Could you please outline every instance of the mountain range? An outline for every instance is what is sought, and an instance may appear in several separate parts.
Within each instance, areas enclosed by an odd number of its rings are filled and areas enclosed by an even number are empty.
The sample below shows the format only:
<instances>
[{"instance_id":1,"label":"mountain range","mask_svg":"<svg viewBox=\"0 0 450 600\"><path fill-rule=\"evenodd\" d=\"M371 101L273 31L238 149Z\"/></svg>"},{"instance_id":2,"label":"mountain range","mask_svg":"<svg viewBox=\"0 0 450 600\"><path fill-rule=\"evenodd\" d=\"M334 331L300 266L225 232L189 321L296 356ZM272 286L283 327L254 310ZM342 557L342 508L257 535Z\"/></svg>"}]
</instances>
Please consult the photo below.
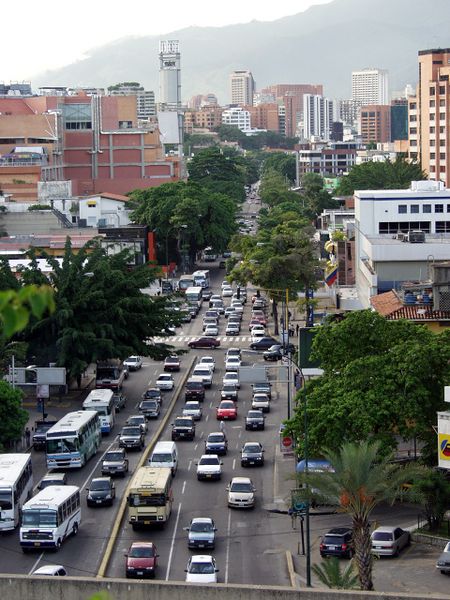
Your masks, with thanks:
<instances>
[{"instance_id":1,"label":"mountain range","mask_svg":"<svg viewBox=\"0 0 450 600\"><path fill-rule=\"evenodd\" d=\"M277 83L323 83L325 96L336 98L348 98L351 94L351 71L372 67L388 69L391 90L401 90L407 83L416 84L418 72L418 50L450 46L450 0L335 0L329 4L314 6L304 12L270 22L253 21L248 23L221 27L190 27L159 36L126 37L91 50L85 58L61 68L39 74L33 81L34 87L43 85L92 86L105 87L123 81L138 81L147 89L153 89L158 99L158 47L160 39L175 39L180 41L182 94L184 102L195 94L216 93L221 104L229 103L229 75L233 70L247 69L252 71L258 89Z\"/></svg>"}]
</instances>

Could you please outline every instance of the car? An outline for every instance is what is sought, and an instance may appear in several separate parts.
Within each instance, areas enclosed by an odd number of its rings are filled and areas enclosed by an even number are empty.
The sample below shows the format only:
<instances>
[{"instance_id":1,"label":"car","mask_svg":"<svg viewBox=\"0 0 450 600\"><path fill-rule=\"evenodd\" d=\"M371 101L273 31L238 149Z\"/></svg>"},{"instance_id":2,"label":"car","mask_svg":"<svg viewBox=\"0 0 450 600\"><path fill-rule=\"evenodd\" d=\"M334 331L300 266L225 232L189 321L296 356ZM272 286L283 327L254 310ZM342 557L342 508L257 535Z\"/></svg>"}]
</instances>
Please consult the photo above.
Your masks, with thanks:
<instances>
[{"instance_id":1,"label":"car","mask_svg":"<svg viewBox=\"0 0 450 600\"><path fill-rule=\"evenodd\" d=\"M228 317L228 324L237 324L240 326L241 326L242 320L242 315L241 315L238 313L232 312Z\"/></svg>"},{"instance_id":2,"label":"car","mask_svg":"<svg viewBox=\"0 0 450 600\"><path fill-rule=\"evenodd\" d=\"M237 356L231 356L227 358L226 357L225 366L226 371L234 371L240 367L241 365L241 359Z\"/></svg>"},{"instance_id":3,"label":"car","mask_svg":"<svg viewBox=\"0 0 450 600\"><path fill-rule=\"evenodd\" d=\"M219 318L210 316L208 317L203 317L203 319L202 330L205 331L208 326L211 326L218 327L218 319Z\"/></svg>"},{"instance_id":4,"label":"car","mask_svg":"<svg viewBox=\"0 0 450 600\"><path fill-rule=\"evenodd\" d=\"M193 318L190 310L189 306L185 306L184 308L183 306L181 313L180 312L181 318L181 322L183 323L187 323L191 322L192 318Z\"/></svg>"},{"instance_id":5,"label":"car","mask_svg":"<svg viewBox=\"0 0 450 600\"><path fill-rule=\"evenodd\" d=\"M203 336L193 340L189 341L187 345L192 349L206 348L210 349L211 348L216 348L220 346L220 341L213 337Z\"/></svg>"},{"instance_id":6,"label":"car","mask_svg":"<svg viewBox=\"0 0 450 600\"><path fill-rule=\"evenodd\" d=\"M222 300L216 300L212 302L211 307L221 316L225 314L225 308Z\"/></svg>"},{"instance_id":7,"label":"car","mask_svg":"<svg viewBox=\"0 0 450 600\"><path fill-rule=\"evenodd\" d=\"M150 578L154 578L157 570L159 556L157 553L156 546L151 542L140 541L138 542L133 542L125 555L126 556L125 573L127 578L135 578L142 579L147 577Z\"/></svg>"},{"instance_id":8,"label":"car","mask_svg":"<svg viewBox=\"0 0 450 600\"><path fill-rule=\"evenodd\" d=\"M225 455L228 451L228 441L226 436L224 432L211 432L208 436L205 442L205 453L210 454Z\"/></svg>"},{"instance_id":9,"label":"car","mask_svg":"<svg viewBox=\"0 0 450 600\"><path fill-rule=\"evenodd\" d=\"M110 476L106 476L102 477L93 478L87 490L87 505L91 507L107 505L112 506L116 495L115 486Z\"/></svg>"},{"instance_id":10,"label":"car","mask_svg":"<svg viewBox=\"0 0 450 600\"><path fill-rule=\"evenodd\" d=\"M260 326L264 327L265 325L257 318L252 318L249 323L249 327L248 328L251 333L252 328L257 325Z\"/></svg>"},{"instance_id":11,"label":"car","mask_svg":"<svg viewBox=\"0 0 450 600\"><path fill-rule=\"evenodd\" d=\"M220 295L216 294L212 294L209 300L209 307L211 308L213 303L216 301L218 301L222 303L223 304L222 298Z\"/></svg>"},{"instance_id":12,"label":"car","mask_svg":"<svg viewBox=\"0 0 450 600\"><path fill-rule=\"evenodd\" d=\"M230 399L236 401L238 401L238 389L235 384L236 383L226 383L225 385L224 383L221 392L221 399Z\"/></svg>"},{"instance_id":13,"label":"car","mask_svg":"<svg viewBox=\"0 0 450 600\"><path fill-rule=\"evenodd\" d=\"M195 421L200 420L202 416L202 407L199 401L195 400L192 400L185 403L182 412L182 416L188 416L192 417Z\"/></svg>"},{"instance_id":14,"label":"car","mask_svg":"<svg viewBox=\"0 0 450 600\"><path fill-rule=\"evenodd\" d=\"M265 351L263 353L263 357L265 361L277 361L282 359L283 357L283 350L281 345L279 344L274 344L269 348Z\"/></svg>"},{"instance_id":15,"label":"car","mask_svg":"<svg viewBox=\"0 0 450 600\"><path fill-rule=\"evenodd\" d=\"M62 565L46 565L39 568L32 572L32 575L45 576L67 576L68 574L64 566Z\"/></svg>"},{"instance_id":16,"label":"car","mask_svg":"<svg viewBox=\"0 0 450 600\"><path fill-rule=\"evenodd\" d=\"M164 363L164 371L167 372L175 372L180 371L181 366L179 357L175 355L171 355L167 357L166 356Z\"/></svg>"},{"instance_id":17,"label":"car","mask_svg":"<svg viewBox=\"0 0 450 600\"><path fill-rule=\"evenodd\" d=\"M247 295L242 293L242 291L241 290L238 296L238 293L234 293L232 297L232 304L233 302L234 301L238 301L244 304L247 302Z\"/></svg>"},{"instance_id":18,"label":"car","mask_svg":"<svg viewBox=\"0 0 450 600\"><path fill-rule=\"evenodd\" d=\"M252 400L252 409L259 409L265 412L270 412L270 401L268 395L264 393L259 392L254 394Z\"/></svg>"},{"instance_id":19,"label":"car","mask_svg":"<svg viewBox=\"0 0 450 600\"><path fill-rule=\"evenodd\" d=\"M195 318L199 312L200 311L200 307L195 303L189 303L188 306L188 312L190 313L191 317L191 318Z\"/></svg>"},{"instance_id":20,"label":"car","mask_svg":"<svg viewBox=\"0 0 450 600\"><path fill-rule=\"evenodd\" d=\"M222 288L222 296L223 298L227 297L231 297L233 295L233 291L231 287L224 287L226 288Z\"/></svg>"},{"instance_id":21,"label":"car","mask_svg":"<svg viewBox=\"0 0 450 600\"><path fill-rule=\"evenodd\" d=\"M225 260L221 260L220 262L219 260L219 268L224 268L222 269L226 268L226 262Z\"/></svg>"},{"instance_id":22,"label":"car","mask_svg":"<svg viewBox=\"0 0 450 600\"><path fill-rule=\"evenodd\" d=\"M239 335L240 331L240 325L236 323L232 323L228 322L225 331L225 335L228 336L235 336Z\"/></svg>"},{"instance_id":23,"label":"car","mask_svg":"<svg viewBox=\"0 0 450 600\"><path fill-rule=\"evenodd\" d=\"M230 483L227 487L228 495L228 506L235 508L254 508L255 504L255 488L250 478L244 477L233 477Z\"/></svg>"},{"instance_id":24,"label":"car","mask_svg":"<svg viewBox=\"0 0 450 600\"><path fill-rule=\"evenodd\" d=\"M252 390L253 394L260 393L265 393L270 398L268 399L272 399L271 387L271 383L267 381L265 382L255 382L252 386Z\"/></svg>"},{"instance_id":25,"label":"car","mask_svg":"<svg viewBox=\"0 0 450 600\"><path fill-rule=\"evenodd\" d=\"M221 289L223 290L225 288L231 288L231 287L230 283L226 280L223 280L221 284Z\"/></svg>"},{"instance_id":26,"label":"car","mask_svg":"<svg viewBox=\"0 0 450 600\"><path fill-rule=\"evenodd\" d=\"M209 308L205 313L203 318L213 318L218 322L220 319L220 315L219 311L213 308Z\"/></svg>"},{"instance_id":27,"label":"car","mask_svg":"<svg viewBox=\"0 0 450 600\"><path fill-rule=\"evenodd\" d=\"M410 544L411 538L410 532L406 531L399 527L391 526L381 526L374 530L371 535L372 545L372 552L379 556L383 555L398 556L401 550Z\"/></svg>"},{"instance_id":28,"label":"car","mask_svg":"<svg viewBox=\"0 0 450 600\"><path fill-rule=\"evenodd\" d=\"M161 405L162 403L162 397L161 390L157 388L149 388L142 394L142 398L147 400L148 399L157 400Z\"/></svg>"},{"instance_id":29,"label":"car","mask_svg":"<svg viewBox=\"0 0 450 600\"><path fill-rule=\"evenodd\" d=\"M121 392L116 392L118 393L114 393L113 398L116 413L119 413L126 405L127 397Z\"/></svg>"},{"instance_id":30,"label":"car","mask_svg":"<svg viewBox=\"0 0 450 600\"><path fill-rule=\"evenodd\" d=\"M171 425L172 427L171 439L174 441L182 439L193 440L195 439L195 432L196 428L194 420L192 416L177 416Z\"/></svg>"},{"instance_id":31,"label":"car","mask_svg":"<svg viewBox=\"0 0 450 600\"><path fill-rule=\"evenodd\" d=\"M141 357L140 356L132 355L127 358L123 361L123 365L129 370L127 371L136 371L142 368L143 362Z\"/></svg>"},{"instance_id":32,"label":"car","mask_svg":"<svg viewBox=\"0 0 450 600\"><path fill-rule=\"evenodd\" d=\"M232 314L238 314L238 310L237 312L234 306L228 306L225 310L225 317L227 318Z\"/></svg>"},{"instance_id":33,"label":"car","mask_svg":"<svg viewBox=\"0 0 450 600\"><path fill-rule=\"evenodd\" d=\"M140 412L144 415L146 419L157 418L159 417L161 409L161 403L156 399L149 399L147 400L142 400L138 408Z\"/></svg>"},{"instance_id":34,"label":"car","mask_svg":"<svg viewBox=\"0 0 450 600\"><path fill-rule=\"evenodd\" d=\"M155 383L156 387L162 391L168 391L173 390L175 384L174 381L173 376L169 373L163 373L158 376L158 377Z\"/></svg>"},{"instance_id":35,"label":"car","mask_svg":"<svg viewBox=\"0 0 450 600\"><path fill-rule=\"evenodd\" d=\"M189 560L185 569L186 575L186 582L199 583L217 583L217 574L219 571L217 568L215 558L209 555L193 555Z\"/></svg>"},{"instance_id":36,"label":"car","mask_svg":"<svg viewBox=\"0 0 450 600\"><path fill-rule=\"evenodd\" d=\"M263 310L252 308L251 318L262 319L266 319L266 316Z\"/></svg>"},{"instance_id":37,"label":"car","mask_svg":"<svg viewBox=\"0 0 450 600\"><path fill-rule=\"evenodd\" d=\"M49 486L56 486L67 485L67 473L48 473L42 478L37 487L38 490L42 490Z\"/></svg>"},{"instance_id":38,"label":"car","mask_svg":"<svg viewBox=\"0 0 450 600\"><path fill-rule=\"evenodd\" d=\"M248 411L245 421L245 430L265 430L265 417L262 411L253 409Z\"/></svg>"},{"instance_id":39,"label":"car","mask_svg":"<svg viewBox=\"0 0 450 600\"><path fill-rule=\"evenodd\" d=\"M259 321L258 323L254 323L251 325L250 332L252 335L258 331L265 335L266 330L265 329L264 325L262 325Z\"/></svg>"},{"instance_id":40,"label":"car","mask_svg":"<svg viewBox=\"0 0 450 600\"><path fill-rule=\"evenodd\" d=\"M55 420L40 419L35 421L34 432L32 438L33 448L38 451L46 449L46 433L51 427L58 422Z\"/></svg>"},{"instance_id":41,"label":"car","mask_svg":"<svg viewBox=\"0 0 450 600\"><path fill-rule=\"evenodd\" d=\"M237 416L237 407L235 402L231 400L222 400L216 410L216 416L217 420L236 420Z\"/></svg>"},{"instance_id":42,"label":"car","mask_svg":"<svg viewBox=\"0 0 450 600\"><path fill-rule=\"evenodd\" d=\"M125 423L127 425L134 426L139 425L143 431L145 435L145 433L147 433L148 428L145 415L143 414L139 414L141 415L130 415L127 419Z\"/></svg>"},{"instance_id":43,"label":"car","mask_svg":"<svg viewBox=\"0 0 450 600\"><path fill-rule=\"evenodd\" d=\"M201 381L206 388L211 388L213 381L213 374L211 370L208 365L203 365L197 364L194 368L191 375L191 379Z\"/></svg>"},{"instance_id":44,"label":"car","mask_svg":"<svg viewBox=\"0 0 450 600\"><path fill-rule=\"evenodd\" d=\"M263 337L262 337L256 341L252 341L250 345L250 349L259 351L263 351L266 350L273 345L277 343L277 340L269 336L265 336Z\"/></svg>"},{"instance_id":45,"label":"car","mask_svg":"<svg viewBox=\"0 0 450 600\"><path fill-rule=\"evenodd\" d=\"M189 399L203 401L205 397L205 387L203 382L196 380L188 379L185 386L185 400L191 400Z\"/></svg>"},{"instance_id":46,"label":"car","mask_svg":"<svg viewBox=\"0 0 450 600\"><path fill-rule=\"evenodd\" d=\"M337 527L329 530L323 537L320 544L320 553L321 557L335 556L341 558L353 558L354 550L352 534L352 529L348 527Z\"/></svg>"},{"instance_id":47,"label":"car","mask_svg":"<svg viewBox=\"0 0 450 600\"><path fill-rule=\"evenodd\" d=\"M262 444L257 441L252 442L245 442L242 447L241 452L241 467L254 466L264 466L264 450Z\"/></svg>"},{"instance_id":48,"label":"car","mask_svg":"<svg viewBox=\"0 0 450 600\"><path fill-rule=\"evenodd\" d=\"M251 337L252 343L256 342L261 339L265 337L265 332L260 330L252 330L251 335Z\"/></svg>"},{"instance_id":49,"label":"car","mask_svg":"<svg viewBox=\"0 0 450 600\"><path fill-rule=\"evenodd\" d=\"M129 449L133 449L142 450L145 444L144 434L140 426L126 426L122 428L119 437L119 447Z\"/></svg>"},{"instance_id":50,"label":"car","mask_svg":"<svg viewBox=\"0 0 450 600\"><path fill-rule=\"evenodd\" d=\"M229 347L226 354L226 358L228 358L230 356L237 356L241 357L241 349L236 347Z\"/></svg>"},{"instance_id":51,"label":"car","mask_svg":"<svg viewBox=\"0 0 450 600\"><path fill-rule=\"evenodd\" d=\"M197 464L197 480L220 480L222 475L222 462L217 454L203 454Z\"/></svg>"},{"instance_id":52,"label":"car","mask_svg":"<svg viewBox=\"0 0 450 600\"><path fill-rule=\"evenodd\" d=\"M212 294L211 290L202 289L202 299L205 301L209 301L212 295Z\"/></svg>"},{"instance_id":53,"label":"car","mask_svg":"<svg viewBox=\"0 0 450 600\"><path fill-rule=\"evenodd\" d=\"M440 570L441 574L450 574L450 541L445 546L443 551L439 557L436 564L436 568Z\"/></svg>"},{"instance_id":54,"label":"car","mask_svg":"<svg viewBox=\"0 0 450 600\"><path fill-rule=\"evenodd\" d=\"M204 356L202 357L201 357L198 363L198 365L205 365L209 366L210 369L213 373L215 370L215 359L211 356Z\"/></svg>"},{"instance_id":55,"label":"car","mask_svg":"<svg viewBox=\"0 0 450 600\"><path fill-rule=\"evenodd\" d=\"M251 318L251 322L255 323L254 322L256 321L266 327L268 322L266 317L265 316L257 315L256 316L252 315Z\"/></svg>"},{"instance_id":56,"label":"car","mask_svg":"<svg viewBox=\"0 0 450 600\"><path fill-rule=\"evenodd\" d=\"M212 336L214 337L218 335L219 335L219 329L217 325L207 325L204 330L204 335L208 336Z\"/></svg>"},{"instance_id":57,"label":"car","mask_svg":"<svg viewBox=\"0 0 450 600\"><path fill-rule=\"evenodd\" d=\"M234 308L234 312L236 313L240 313L242 314L244 310L243 304L241 302L237 301L233 301L231 305L232 308Z\"/></svg>"},{"instance_id":58,"label":"car","mask_svg":"<svg viewBox=\"0 0 450 600\"><path fill-rule=\"evenodd\" d=\"M102 476L114 476L120 474L123 478L128 473L129 467L129 462L127 458L125 450L122 448L113 448L106 451L102 458L101 467L101 472Z\"/></svg>"},{"instance_id":59,"label":"car","mask_svg":"<svg viewBox=\"0 0 450 600\"><path fill-rule=\"evenodd\" d=\"M237 388L240 388L239 376L238 372L232 371L227 371L224 376L223 379L223 384L233 383Z\"/></svg>"},{"instance_id":60,"label":"car","mask_svg":"<svg viewBox=\"0 0 450 600\"><path fill-rule=\"evenodd\" d=\"M214 549L215 545L215 536L217 529L213 520L209 517L197 517L192 519L188 527L183 528L188 532L188 548L192 549L201 548L205 548Z\"/></svg>"},{"instance_id":61,"label":"car","mask_svg":"<svg viewBox=\"0 0 450 600\"><path fill-rule=\"evenodd\" d=\"M232 254L231 250L226 250L222 253L222 257L225 258L231 258Z\"/></svg>"}]
</instances>

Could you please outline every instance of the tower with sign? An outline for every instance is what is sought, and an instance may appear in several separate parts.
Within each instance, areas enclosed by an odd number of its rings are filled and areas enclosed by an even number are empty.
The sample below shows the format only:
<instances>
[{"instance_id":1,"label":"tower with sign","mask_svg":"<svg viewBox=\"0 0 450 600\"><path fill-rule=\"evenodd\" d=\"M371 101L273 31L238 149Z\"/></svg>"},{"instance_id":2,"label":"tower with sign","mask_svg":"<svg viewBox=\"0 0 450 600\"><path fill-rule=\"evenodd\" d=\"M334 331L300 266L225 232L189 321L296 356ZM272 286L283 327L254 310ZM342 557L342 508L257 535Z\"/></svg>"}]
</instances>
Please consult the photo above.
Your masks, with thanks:
<instances>
[{"instance_id":1,"label":"tower with sign","mask_svg":"<svg viewBox=\"0 0 450 600\"><path fill-rule=\"evenodd\" d=\"M167 111L178 111L181 107L181 76L180 59L179 40L162 40L159 44L159 100L160 110Z\"/></svg>"}]
</instances>

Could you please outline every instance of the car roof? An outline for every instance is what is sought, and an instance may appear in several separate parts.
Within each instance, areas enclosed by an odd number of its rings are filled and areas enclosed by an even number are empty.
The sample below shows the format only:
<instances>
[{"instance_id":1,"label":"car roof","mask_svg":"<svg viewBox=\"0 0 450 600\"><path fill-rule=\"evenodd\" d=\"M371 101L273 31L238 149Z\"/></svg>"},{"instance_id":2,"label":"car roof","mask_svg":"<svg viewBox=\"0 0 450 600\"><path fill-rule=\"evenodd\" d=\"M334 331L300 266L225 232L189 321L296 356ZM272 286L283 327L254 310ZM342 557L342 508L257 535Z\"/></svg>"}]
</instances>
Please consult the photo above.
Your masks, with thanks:
<instances>
[{"instance_id":1,"label":"car roof","mask_svg":"<svg viewBox=\"0 0 450 600\"><path fill-rule=\"evenodd\" d=\"M155 545L153 542L139 541L135 541L137 542L132 542L130 547L155 547Z\"/></svg>"},{"instance_id":2,"label":"car roof","mask_svg":"<svg viewBox=\"0 0 450 600\"><path fill-rule=\"evenodd\" d=\"M219 432L212 432L208 434L208 437L214 435L220 435L224 437L225 437L225 434L223 432L217 431Z\"/></svg>"},{"instance_id":3,"label":"car roof","mask_svg":"<svg viewBox=\"0 0 450 600\"><path fill-rule=\"evenodd\" d=\"M209 517L196 517L191 519L191 523L196 522L203 522L212 523L213 519Z\"/></svg>"},{"instance_id":4,"label":"car roof","mask_svg":"<svg viewBox=\"0 0 450 600\"><path fill-rule=\"evenodd\" d=\"M111 481L111 477L107 476L103 476L101 477L96 477L91 480L91 484L95 482L101 481L105 481L109 482Z\"/></svg>"},{"instance_id":5,"label":"car roof","mask_svg":"<svg viewBox=\"0 0 450 600\"><path fill-rule=\"evenodd\" d=\"M338 528L333 528L328 531L325 535L344 535L353 531L350 527L336 527Z\"/></svg>"},{"instance_id":6,"label":"car roof","mask_svg":"<svg viewBox=\"0 0 450 600\"><path fill-rule=\"evenodd\" d=\"M395 530L400 527L398 525L396 526L381 526L377 528L373 531L373 533L378 532L382 532L391 533L395 531Z\"/></svg>"},{"instance_id":7,"label":"car roof","mask_svg":"<svg viewBox=\"0 0 450 600\"><path fill-rule=\"evenodd\" d=\"M214 458L218 460L219 460L219 456L216 454L203 454L202 456L201 454L200 460L205 458L207 459Z\"/></svg>"},{"instance_id":8,"label":"car roof","mask_svg":"<svg viewBox=\"0 0 450 600\"><path fill-rule=\"evenodd\" d=\"M250 478L246 477L233 477L231 481L231 483L252 483Z\"/></svg>"},{"instance_id":9,"label":"car roof","mask_svg":"<svg viewBox=\"0 0 450 600\"><path fill-rule=\"evenodd\" d=\"M48 480L63 480L67 477L66 473L46 473L48 474L44 475L41 481Z\"/></svg>"},{"instance_id":10,"label":"car roof","mask_svg":"<svg viewBox=\"0 0 450 600\"><path fill-rule=\"evenodd\" d=\"M41 574L45 575L46 574L51 575L56 571L60 569L62 569L66 570L64 566L62 565L48 565L40 567L39 568L34 571L33 571L32 575Z\"/></svg>"},{"instance_id":11,"label":"car roof","mask_svg":"<svg viewBox=\"0 0 450 600\"><path fill-rule=\"evenodd\" d=\"M190 559L190 562L213 562L214 560L212 556L210 555L192 555Z\"/></svg>"}]
</instances>

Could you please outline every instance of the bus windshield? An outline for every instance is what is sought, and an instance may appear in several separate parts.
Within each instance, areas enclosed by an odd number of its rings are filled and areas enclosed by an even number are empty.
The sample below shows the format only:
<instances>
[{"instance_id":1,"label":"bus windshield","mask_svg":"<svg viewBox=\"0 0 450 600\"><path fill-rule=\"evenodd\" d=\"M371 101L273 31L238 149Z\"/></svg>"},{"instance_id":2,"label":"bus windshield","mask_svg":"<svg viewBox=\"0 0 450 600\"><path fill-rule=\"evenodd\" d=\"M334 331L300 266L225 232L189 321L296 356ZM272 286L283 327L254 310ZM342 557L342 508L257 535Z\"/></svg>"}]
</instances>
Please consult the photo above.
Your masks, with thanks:
<instances>
[{"instance_id":1,"label":"bus windshield","mask_svg":"<svg viewBox=\"0 0 450 600\"><path fill-rule=\"evenodd\" d=\"M56 527L57 525L57 515L56 511L52 510L38 510L28 509L23 511L22 516L22 526L37 527L41 526Z\"/></svg>"},{"instance_id":2,"label":"bus windshield","mask_svg":"<svg viewBox=\"0 0 450 600\"><path fill-rule=\"evenodd\" d=\"M70 452L77 452L79 449L79 442L77 438L65 438L61 439L47 439L47 454Z\"/></svg>"},{"instance_id":3,"label":"bus windshield","mask_svg":"<svg viewBox=\"0 0 450 600\"><path fill-rule=\"evenodd\" d=\"M11 489L0 489L0 509L3 510L8 510L12 509L13 506L12 501L12 493Z\"/></svg>"},{"instance_id":4,"label":"bus windshield","mask_svg":"<svg viewBox=\"0 0 450 600\"><path fill-rule=\"evenodd\" d=\"M130 505L135 506L165 506L166 500L167 500L165 494L155 494L149 495L133 494L130 498Z\"/></svg>"}]
</instances>

